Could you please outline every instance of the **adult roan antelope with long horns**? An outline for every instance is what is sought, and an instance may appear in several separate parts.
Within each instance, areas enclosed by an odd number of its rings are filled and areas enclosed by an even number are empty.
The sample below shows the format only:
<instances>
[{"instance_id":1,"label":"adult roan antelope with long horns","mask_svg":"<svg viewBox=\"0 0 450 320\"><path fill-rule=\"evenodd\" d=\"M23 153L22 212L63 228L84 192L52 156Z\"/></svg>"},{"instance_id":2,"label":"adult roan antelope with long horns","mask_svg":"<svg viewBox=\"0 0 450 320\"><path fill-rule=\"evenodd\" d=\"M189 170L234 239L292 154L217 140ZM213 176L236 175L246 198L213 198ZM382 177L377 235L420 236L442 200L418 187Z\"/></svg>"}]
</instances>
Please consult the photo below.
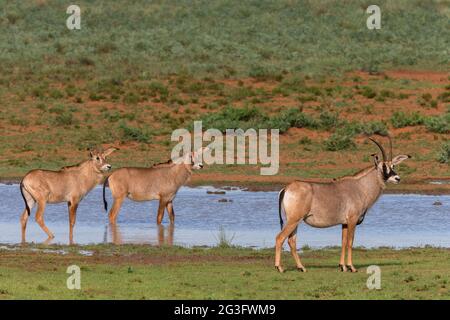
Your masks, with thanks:
<instances>
[{"instance_id":1,"label":"adult roan antelope with long horns","mask_svg":"<svg viewBox=\"0 0 450 320\"><path fill-rule=\"evenodd\" d=\"M352 248L356 226L362 222L366 213L381 195L388 182L397 184L401 180L394 167L411 156L407 155L399 155L392 159L392 141L388 135L390 146L390 154L388 159L382 145L374 139L369 138L380 149L382 157L381 162L377 154L373 154L374 165L364 169L353 175L340 178L328 183L322 183L299 181L294 181L280 191L279 196L279 217L282 230L276 237L275 256L275 267L279 272L283 272L280 262L282 246L287 237L291 253L296 263L297 269L304 272L306 270L301 261L296 249L297 231L298 225L302 221L311 226L319 228L324 228L342 224L342 247L339 267L341 271L357 272L352 260ZM283 228L282 209L285 211L286 223ZM347 247L347 264L345 264L345 251Z\"/></svg>"},{"instance_id":2,"label":"adult roan antelope with long horns","mask_svg":"<svg viewBox=\"0 0 450 320\"><path fill-rule=\"evenodd\" d=\"M134 201L142 201L159 200L159 206L157 216L157 224L161 225L165 209L167 209L169 215L170 223L174 225L175 215L173 205L173 201L179 188L187 182L191 176L193 169L202 169L204 164L200 161L203 148L197 152L190 152L178 159L154 165L148 168L130 167L121 168L113 172L105 181L103 188L103 196L105 211L109 210L108 209L105 192L105 188L109 185L114 201L113 205L109 213L109 219L111 224L115 224L121 207L124 200L128 198Z\"/></svg>"},{"instance_id":3,"label":"adult roan antelope with long horns","mask_svg":"<svg viewBox=\"0 0 450 320\"><path fill-rule=\"evenodd\" d=\"M104 178L104 174L111 169L111 165L107 163L106 158L118 148L111 147L104 151L101 149L90 150L89 155L89 159L77 165L65 167L58 171L42 170L33 170L26 174L21 183L20 188L25 204L25 209L21 217L22 237L22 242L25 242L25 234L28 219L35 204L37 204L36 221L48 236L48 240L53 239L54 235L47 227L44 222L44 211L47 203L56 203L67 202L69 214L69 241L73 244L73 229L75 224L78 205L85 195L101 182Z\"/></svg>"}]
</instances>

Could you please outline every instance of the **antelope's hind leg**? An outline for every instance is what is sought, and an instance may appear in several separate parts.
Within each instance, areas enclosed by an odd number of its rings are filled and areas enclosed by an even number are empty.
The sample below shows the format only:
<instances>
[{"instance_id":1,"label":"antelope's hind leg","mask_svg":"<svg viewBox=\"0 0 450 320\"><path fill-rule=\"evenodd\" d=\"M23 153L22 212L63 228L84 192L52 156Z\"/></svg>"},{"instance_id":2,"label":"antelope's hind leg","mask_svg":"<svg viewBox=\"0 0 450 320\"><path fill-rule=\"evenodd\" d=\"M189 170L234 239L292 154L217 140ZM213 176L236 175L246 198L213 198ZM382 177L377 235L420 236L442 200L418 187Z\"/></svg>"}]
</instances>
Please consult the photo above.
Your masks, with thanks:
<instances>
[{"instance_id":1,"label":"antelope's hind leg","mask_svg":"<svg viewBox=\"0 0 450 320\"><path fill-rule=\"evenodd\" d=\"M298 270L302 272L306 272L306 269L301 262L301 260L297 251L297 234L298 224L294 231L290 234L288 239L288 243L290 247L291 253L296 263L297 269Z\"/></svg>"},{"instance_id":2,"label":"antelope's hind leg","mask_svg":"<svg viewBox=\"0 0 450 320\"><path fill-rule=\"evenodd\" d=\"M281 265L281 257L282 247L284 242L289 235L296 229L298 225L298 221L294 221L296 222L288 222L284 227L281 232L277 235L276 239L275 252L275 268L281 273L285 272L284 271Z\"/></svg>"},{"instance_id":3,"label":"antelope's hind leg","mask_svg":"<svg viewBox=\"0 0 450 320\"><path fill-rule=\"evenodd\" d=\"M25 243L26 241L26 228L29 217L33 208L35 204L35 202L30 195L25 195L25 201L27 202L26 206L28 206L29 212L28 211L26 207L22 214L20 219L21 225L21 231L22 239L22 243Z\"/></svg>"},{"instance_id":4,"label":"antelope's hind leg","mask_svg":"<svg viewBox=\"0 0 450 320\"><path fill-rule=\"evenodd\" d=\"M118 215L123 202L125 198L125 196L120 196L118 197L114 197L114 202L112 207L109 213L109 220L111 224L116 224L117 218Z\"/></svg>"},{"instance_id":5,"label":"antelope's hind leg","mask_svg":"<svg viewBox=\"0 0 450 320\"><path fill-rule=\"evenodd\" d=\"M42 229L47 235L48 236L48 240L51 239L55 238L54 237L53 233L49 230L45 224L43 215L45 210L46 204L45 200L38 200L38 209L36 213L36 218L35 216L36 221Z\"/></svg>"}]
</instances>

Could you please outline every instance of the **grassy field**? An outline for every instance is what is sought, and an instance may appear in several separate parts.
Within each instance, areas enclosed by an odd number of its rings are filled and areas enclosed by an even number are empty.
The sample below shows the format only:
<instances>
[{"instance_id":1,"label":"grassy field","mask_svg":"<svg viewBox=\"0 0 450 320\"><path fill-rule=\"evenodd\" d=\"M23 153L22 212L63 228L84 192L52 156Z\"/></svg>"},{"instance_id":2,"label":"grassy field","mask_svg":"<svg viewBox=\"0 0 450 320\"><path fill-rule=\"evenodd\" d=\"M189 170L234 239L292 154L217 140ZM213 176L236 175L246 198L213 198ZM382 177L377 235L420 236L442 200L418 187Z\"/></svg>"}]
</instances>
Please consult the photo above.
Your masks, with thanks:
<instances>
[{"instance_id":1,"label":"grassy field","mask_svg":"<svg viewBox=\"0 0 450 320\"><path fill-rule=\"evenodd\" d=\"M193 183L259 184L284 183L296 178L328 179L355 172L369 164L374 148L365 137L371 133L385 134L389 131L394 137L396 151L412 154L413 159L401 166L402 181L416 189L415 183L448 176L450 157L450 107L449 64L450 31L448 24L450 13L448 0L423 1L379 1L382 12L382 30L370 31L366 28L366 1L246 1L239 3L229 0L199 1L134 1L130 3L103 1L79 1L82 18L81 30L71 31L66 28L66 3L54 0L2 2L0 25L5 31L0 34L0 127L3 133L0 138L0 178L19 178L33 168L56 169L86 159L86 148L98 144L118 146L122 149L111 158L113 166L138 165L143 166L167 160L174 143L169 140L173 129L191 127L194 120L203 120L210 128L265 127L281 129L280 172L276 177L261 177L256 166L217 165L209 167L194 177Z\"/></svg>"},{"instance_id":2,"label":"grassy field","mask_svg":"<svg viewBox=\"0 0 450 320\"><path fill-rule=\"evenodd\" d=\"M450 277L449 268L450 250L434 248L416 248L400 250L387 249L356 249L355 254L355 264L359 271L355 274L338 272L339 248L312 250L305 248L301 256L309 272L298 273L290 256L286 252L283 257L287 271L283 274L277 273L273 267L273 249L256 250L224 247L205 248L156 247L129 245L121 246L97 245L78 247L14 247L15 250L0 250L0 299L214 299L450 299ZM370 290L365 286L368 276L365 269L370 265L378 265L381 269L381 290ZM67 290L67 267L75 264L81 268L81 290ZM80 250L93 251L92 257L79 254ZM55 253L51 250L64 250L65 255Z\"/></svg>"}]
</instances>

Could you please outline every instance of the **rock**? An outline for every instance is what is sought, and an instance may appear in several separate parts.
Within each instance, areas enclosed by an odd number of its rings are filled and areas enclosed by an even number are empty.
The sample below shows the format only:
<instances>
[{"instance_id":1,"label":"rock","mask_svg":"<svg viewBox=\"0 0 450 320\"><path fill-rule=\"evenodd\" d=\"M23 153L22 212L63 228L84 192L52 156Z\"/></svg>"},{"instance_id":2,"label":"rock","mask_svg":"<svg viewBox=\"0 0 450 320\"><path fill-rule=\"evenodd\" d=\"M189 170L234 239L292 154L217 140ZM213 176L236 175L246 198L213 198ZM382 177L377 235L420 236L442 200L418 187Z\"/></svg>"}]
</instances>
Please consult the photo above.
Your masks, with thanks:
<instances>
[{"instance_id":1,"label":"rock","mask_svg":"<svg viewBox=\"0 0 450 320\"><path fill-rule=\"evenodd\" d=\"M221 198L223 199L219 199L218 202L233 202L233 200L229 199Z\"/></svg>"},{"instance_id":2,"label":"rock","mask_svg":"<svg viewBox=\"0 0 450 320\"><path fill-rule=\"evenodd\" d=\"M437 206L439 205L442 205L442 202L438 201L436 201L432 204Z\"/></svg>"},{"instance_id":3,"label":"rock","mask_svg":"<svg viewBox=\"0 0 450 320\"><path fill-rule=\"evenodd\" d=\"M207 194L226 194L226 192L224 191L207 191Z\"/></svg>"}]
</instances>

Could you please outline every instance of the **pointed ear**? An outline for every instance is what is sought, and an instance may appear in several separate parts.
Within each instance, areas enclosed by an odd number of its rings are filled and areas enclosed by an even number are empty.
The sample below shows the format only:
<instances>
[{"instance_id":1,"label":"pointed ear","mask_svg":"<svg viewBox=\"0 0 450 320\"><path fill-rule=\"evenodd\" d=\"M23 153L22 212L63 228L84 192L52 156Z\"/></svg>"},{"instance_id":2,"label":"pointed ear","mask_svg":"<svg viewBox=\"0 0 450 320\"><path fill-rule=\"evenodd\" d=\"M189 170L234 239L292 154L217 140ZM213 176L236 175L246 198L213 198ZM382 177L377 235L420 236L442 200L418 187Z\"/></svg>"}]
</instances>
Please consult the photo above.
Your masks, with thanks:
<instances>
[{"instance_id":1,"label":"pointed ear","mask_svg":"<svg viewBox=\"0 0 450 320\"><path fill-rule=\"evenodd\" d=\"M370 155L373 157L373 158L375 166L378 166L379 162L379 158L377 154L375 153Z\"/></svg>"},{"instance_id":2,"label":"pointed ear","mask_svg":"<svg viewBox=\"0 0 450 320\"><path fill-rule=\"evenodd\" d=\"M95 157L94 156L93 152L91 148L87 148L87 150L89 153L89 157L91 158Z\"/></svg>"},{"instance_id":3,"label":"pointed ear","mask_svg":"<svg viewBox=\"0 0 450 320\"><path fill-rule=\"evenodd\" d=\"M399 155L395 157L392 160L392 164L395 165L399 164L405 160L411 158L411 156L409 155Z\"/></svg>"},{"instance_id":4,"label":"pointed ear","mask_svg":"<svg viewBox=\"0 0 450 320\"><path fill-rule=\"evenodd\" d=\"M106 157L108 156L115 151L116 151L120 149L115 147L111 147L109 148L103 152L103 156Z\"/></svg>"}]
</instances>

